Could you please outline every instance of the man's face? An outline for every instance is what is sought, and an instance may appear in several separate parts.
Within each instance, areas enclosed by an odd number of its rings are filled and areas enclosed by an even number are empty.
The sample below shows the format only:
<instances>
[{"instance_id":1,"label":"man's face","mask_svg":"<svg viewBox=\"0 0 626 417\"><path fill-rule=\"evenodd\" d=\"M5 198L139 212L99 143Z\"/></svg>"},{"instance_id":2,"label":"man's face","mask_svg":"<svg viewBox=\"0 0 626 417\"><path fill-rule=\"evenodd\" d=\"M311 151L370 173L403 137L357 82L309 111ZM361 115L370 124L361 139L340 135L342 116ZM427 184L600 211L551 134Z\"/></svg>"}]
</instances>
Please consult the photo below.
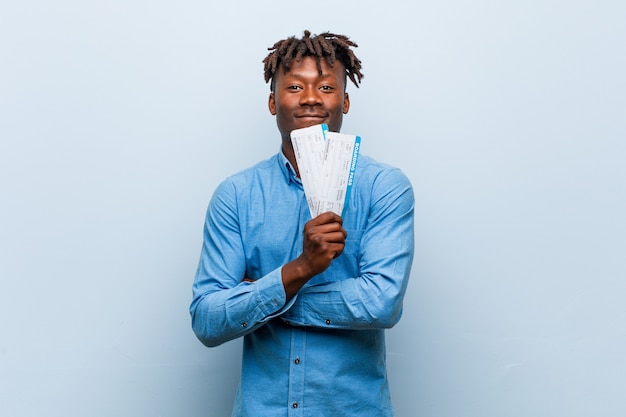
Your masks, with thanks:
<instances>
[{"instance_id":1,"label":"man's face","mask_svg":"<svg viewBox=\"0 0 626 417\"><path fill-rule=\"evenodd\" d=\"M322 75L319 74L315 58L308 56L303 58L298 62L294 62L288 72L277 71L274 80L275 84L274 91L270 94L268 106L271 114L276 116L277 123L283 142L290 143L290 132L295 129L307 127L317 124L326 123L331 131L339 132L342 124L343 115L349 111L349 98L345 90L345 70L342 64L337 61L333 67L328 65L325 59L321 60Z\"/></svg>"}]
</instances>

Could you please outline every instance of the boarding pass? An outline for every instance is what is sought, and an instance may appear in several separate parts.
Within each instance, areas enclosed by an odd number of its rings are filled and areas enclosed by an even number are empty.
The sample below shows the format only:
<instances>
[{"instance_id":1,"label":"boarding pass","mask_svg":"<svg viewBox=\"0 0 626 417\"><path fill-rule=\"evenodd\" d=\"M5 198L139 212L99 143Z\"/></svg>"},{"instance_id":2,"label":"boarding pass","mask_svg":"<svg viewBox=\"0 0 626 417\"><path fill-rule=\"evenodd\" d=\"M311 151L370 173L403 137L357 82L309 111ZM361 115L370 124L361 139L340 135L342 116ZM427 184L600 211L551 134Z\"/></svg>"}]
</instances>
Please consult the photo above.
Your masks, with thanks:
<instances>
[{"instance_id":1,"label":"boarding pass","mask_svg":"<svg viewBox=\"0 0 626 417\"><path fill-rule=\"evenodd\" d=\"M331 211L343 216L344 209L349 197L353 182L360 148L360 137L355 135L330 132L326 124L321 124L292 131L291 138L298 167L306 198L312 217L315 217L324 212Z\"/></svg>"}]
</instances>

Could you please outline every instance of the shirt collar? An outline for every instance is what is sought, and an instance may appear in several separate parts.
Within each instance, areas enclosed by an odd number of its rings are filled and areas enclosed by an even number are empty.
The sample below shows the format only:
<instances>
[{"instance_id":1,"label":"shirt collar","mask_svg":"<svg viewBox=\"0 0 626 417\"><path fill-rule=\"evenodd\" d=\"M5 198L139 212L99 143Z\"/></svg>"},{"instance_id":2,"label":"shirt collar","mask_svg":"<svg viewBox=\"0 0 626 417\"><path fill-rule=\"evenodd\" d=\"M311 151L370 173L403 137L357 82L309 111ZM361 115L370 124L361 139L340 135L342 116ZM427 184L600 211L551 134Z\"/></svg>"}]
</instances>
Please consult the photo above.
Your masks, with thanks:
<instances>
[{"instance_id":1,"label":"shirt collar","mask_svg":"<svg viewBox=\"0 0 626 417\"><path fill-rule=\"evenodd\" d=\"M301 185L301 180L296 176L296 172L290 161L287 158L282 151L282 146L278 155L279 163L281 171L282 171L286 181L289 183L294 182Z\"/></svg>"}]
</instances>

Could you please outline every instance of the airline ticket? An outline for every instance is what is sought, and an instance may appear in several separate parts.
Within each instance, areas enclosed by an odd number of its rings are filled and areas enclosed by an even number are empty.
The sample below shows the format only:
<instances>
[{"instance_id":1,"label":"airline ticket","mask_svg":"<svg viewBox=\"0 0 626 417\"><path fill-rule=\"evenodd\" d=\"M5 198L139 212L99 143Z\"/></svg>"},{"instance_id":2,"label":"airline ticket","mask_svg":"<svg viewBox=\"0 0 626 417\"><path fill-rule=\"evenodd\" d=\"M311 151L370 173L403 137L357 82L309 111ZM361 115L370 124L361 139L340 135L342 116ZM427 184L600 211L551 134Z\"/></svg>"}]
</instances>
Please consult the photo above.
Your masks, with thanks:
<instances>
[{"instance_id":1,"label":"airline ticket","mask_svg":"<svg viewBox=\"0 0 626 417\"><path fill-rule=\"evenodd\" d=\"M315 217L324 212L331 211L343 216L345 205L348 200L354 178L361 140L359 136L329 131L327 125L322 124L292 131L291 138L304 190L312 217Z\"/></svg>"}]
</instances>

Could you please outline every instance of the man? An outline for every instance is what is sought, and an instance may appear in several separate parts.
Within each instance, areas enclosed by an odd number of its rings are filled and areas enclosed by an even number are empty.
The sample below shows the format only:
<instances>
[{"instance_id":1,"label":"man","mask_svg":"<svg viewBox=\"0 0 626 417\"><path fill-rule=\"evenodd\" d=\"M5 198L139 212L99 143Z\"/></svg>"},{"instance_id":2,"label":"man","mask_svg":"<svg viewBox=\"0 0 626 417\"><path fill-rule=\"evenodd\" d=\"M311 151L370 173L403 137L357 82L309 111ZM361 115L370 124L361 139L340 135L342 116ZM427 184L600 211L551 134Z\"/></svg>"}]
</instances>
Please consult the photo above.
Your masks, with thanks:
<instances>
[{"instance_id":1,"label":"man","mask_svg":"<svg viewBox=\"0 0 626 417\"><path fill-rule=\"evenodd\" d=\"M193 299L190 309L194 333L206 346L215 346L244 335L242 372L232 416L270 417L277 416L346 416L371 417L392 416L392 410L386 372L384 329L392 327L399 320L413 256L413 192L408 179L397 169L378 163L362 154L359 158L352 190L343 218L329 211L311 219L290 138L292 130L326 122L330 131L339 131L350 102L346 87L348 77L358 87L362 77L361 64L350 48L358 46L346 36L326 33L314 37L306 30L301 40L293 37L277 42L264 61L266 82L270 82L269 111L275 116L282 141L281 153L225 180L214 193L207 212L202 251L193 288Z\"/></svg>"}]
</instances>

